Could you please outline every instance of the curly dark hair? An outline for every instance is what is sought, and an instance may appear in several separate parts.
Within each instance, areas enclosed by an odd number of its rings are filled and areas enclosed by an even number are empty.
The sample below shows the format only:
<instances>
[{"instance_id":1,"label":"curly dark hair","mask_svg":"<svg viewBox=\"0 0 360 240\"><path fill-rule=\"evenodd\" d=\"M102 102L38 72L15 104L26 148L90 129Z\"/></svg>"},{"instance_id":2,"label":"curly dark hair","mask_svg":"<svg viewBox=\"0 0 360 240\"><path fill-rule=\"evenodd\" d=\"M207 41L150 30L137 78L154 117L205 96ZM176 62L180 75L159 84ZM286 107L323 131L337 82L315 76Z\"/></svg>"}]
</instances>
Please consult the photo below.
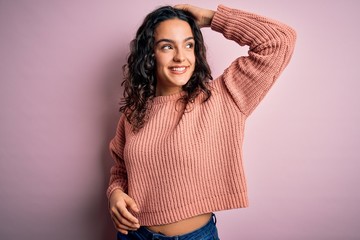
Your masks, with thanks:
<instances>
[{"instance_id":1,"label":"curly dark hair","mask_svg":"<svg viewBox=\"0 0 360 240\"><path fill-rule=\"evenodd\" d=\"M207 82L212 79L211 71L206 59L206 49L202 34L192 15L188 12L174 8L170 6L165 6L157 9L147 15L138 30L135 37L130 44L130 53L128 57L127 62L123 67L124 77L122 84L124 87L124 95L122 104L120 110L126 117L135 132L142 128L147 120L147 115L148 111L151 107L151 103L156 94L156 64L154 54L154 33L157 26L163 21L176 18L185 21L189 24L193 34L195 42L195 69L190 79L181 89L186 93L179 100L185 104L192 103L202 91L205 95L204 102L210 98L211 92Z\"/></svg>"}]
</instances>

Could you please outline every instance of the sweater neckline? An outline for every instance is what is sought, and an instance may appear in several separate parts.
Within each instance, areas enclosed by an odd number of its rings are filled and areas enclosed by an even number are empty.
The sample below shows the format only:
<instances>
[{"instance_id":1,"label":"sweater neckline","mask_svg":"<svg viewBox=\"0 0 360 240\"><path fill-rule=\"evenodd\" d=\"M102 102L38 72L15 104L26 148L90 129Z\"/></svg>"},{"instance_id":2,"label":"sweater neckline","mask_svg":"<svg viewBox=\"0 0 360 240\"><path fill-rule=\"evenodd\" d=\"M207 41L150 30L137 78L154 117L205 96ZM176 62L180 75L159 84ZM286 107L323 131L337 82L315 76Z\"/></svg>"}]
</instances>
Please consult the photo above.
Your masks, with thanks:
<instances>
[{"instance_id":1,"label":"sweater neckline","mask_svg":"<svg viewBox=\"0 0 360 240\"><path fill-rule=\"evenodd\" d=\"M152 101L153 101L153 104L159 104L173 101L177 100L182 97L185 93L185 91L179 91L181 92L171 94L169 95L158 96L154 97Z\"/></svg>"}]
</instances>

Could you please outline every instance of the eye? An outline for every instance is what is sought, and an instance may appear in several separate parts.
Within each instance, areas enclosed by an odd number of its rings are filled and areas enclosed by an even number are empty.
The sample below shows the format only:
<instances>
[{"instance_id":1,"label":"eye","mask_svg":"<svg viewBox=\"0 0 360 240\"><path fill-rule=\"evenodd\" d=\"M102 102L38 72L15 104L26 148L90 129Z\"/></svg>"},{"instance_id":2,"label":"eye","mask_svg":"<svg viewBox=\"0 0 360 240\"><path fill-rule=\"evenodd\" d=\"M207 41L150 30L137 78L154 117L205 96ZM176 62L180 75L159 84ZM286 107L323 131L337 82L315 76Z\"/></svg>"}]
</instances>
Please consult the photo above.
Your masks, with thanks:
<instances>
[{"instance_id":1,"label":"eye","mask_svg":"<svg viewBox=\"0 0 360 240\"><path fill-rule=\"evenodd\" d=\"M172 49L172 46L170 45L165 45L161 46L161 49L164 50L168 50Z\"/></svg>"},{"instance_id":2,"label":"eye","mask_svg":"<svg viewBox=\"0 0 360 240\"><path fill-rule=\"evenodd\" d=\"M186 46L186 48L191 49L194 47L194 43L187 43Z\"/></svg>"}]
</instances>

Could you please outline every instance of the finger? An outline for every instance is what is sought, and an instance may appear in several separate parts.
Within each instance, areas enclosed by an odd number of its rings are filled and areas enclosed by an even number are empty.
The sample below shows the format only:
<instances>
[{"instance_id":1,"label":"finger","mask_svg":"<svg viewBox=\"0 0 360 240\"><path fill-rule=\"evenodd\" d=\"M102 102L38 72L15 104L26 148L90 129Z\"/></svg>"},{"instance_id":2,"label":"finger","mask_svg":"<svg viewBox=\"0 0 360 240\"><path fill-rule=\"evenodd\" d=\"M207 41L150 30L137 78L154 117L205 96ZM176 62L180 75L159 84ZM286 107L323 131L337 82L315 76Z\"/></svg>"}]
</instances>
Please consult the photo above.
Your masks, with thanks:
<instances>
[{"instance_id":1,"label":"finger","mask_svg":"<svg viewBox=\"0 0 360 240\"><path fill-rule=\"evenodd\" d=\"M137 228L136 229L140 227L140 224L138 223L131 222L125 218L120 218L122 219L117 219L120 224L133 228Z\"/></svg>"},{"instance_id":2,"label":"finger","mask_svg":"<svg viewBox=\"0 0 360 240\"><path fill-rule=\"evenodd\" d=\"M136 231L140 226L139 224L135 225L132 226L131 224L127 225L129 224L124 224L117 219L115 218L113 218L113 223L114 221L115 227L119 230L129 230Z\"/></svg>"},{"instance_id":3,"label":"finger","mask_svg":"<svg viewBox=\"0 0 360 240\"><path fill-rule=\"evenodd\" d=\"M128 233L128 231L120 229L116 229L121 233L127 235Z\"/></svg>"},{"instance_id":4,"label":"finger","mask_svg":"<svg viewBox=\"0 0 360 240\"><path fill-rule=\"evenodd\" d=\"M173 7L180 10L182 10L187 11L189 7L189 5L187 4L178 4Z\"/></svg>"},{"instance_id":5,"label":"finger","mask_svg":"<svg viewBox=\"0 0 360 240\"><path fill-rule=\"evenodd\" d=\"M186 4L176 4L174 7L174 8L179 9L185 10L184 9L186 8Z\"/></svg>"},{"instance_id":6,"label":"finger","mask_svg":"<svg viewBox=\"0 0 360 240\"><path fill-rule=\"evenodd\" d=\"M120 220L121 218L121 216L119 212L116 207L112 207L111 210L110 215L111 213L111 217L114 219L116 219Z\"/></svg>"},{"instance_id":7,"label":"finger","mask_svg":"<svg viewBox=\"0 0 360 240\"><path fill-rule=\"evenodd\" d=\"M113 219L118 223L120 223L129 227L139 228L140 227L139 223L130 222L129 220L121 215L118 210L114 208L112 211L112 215L111 213Z\"/></svg>"},{"instance_id":8,"label":"finger","mask_svg":"<svg viewBox=\"0 0 360 240\"><path fill-rule=\"evenodd\" d=\"M129 197L125 199L125 201L126 205L130 207L130 208L136 212L139 212L139 210L136 203L135 202L132 198Z\"/></svg>"},{"instance_id":9,"label":"finger","mask_svg":"<svg viewBox=\"0 0 360 240\"><path fill-rule=\"evenodd\" d=\"M129 199L127 203L128 205L133 211L138 212L139 212L139 209L136 204L134 200L130 199Z\"/></svg>"},{"instance_id":10,"label":"finger","mask_svg":"<svg viewBox=\"0 0 360 240\"><path fill-rule=\"evenodd\" d=\"M120 219L125 218L129 221L135 223L139 223L138 219L133 216L128 210L126 207L126 205L130 206L129 205L137 211L139 211L135 202L135 201L129 197L123 201L119 202L114 206L113 206L111 210L114 215L120 220Z\"/></svg>"},{"instance_id":11,"label":"finger","mask_svg":"<svg viewBox=\"0 0 360 240\"><path fill-rule=\"evenodd\" d=\"M133 223L139 223L138 219L131 214L126 208L122 208L120 209L119 210L120 214L129 221ZM119 219L121 219L120 217Z\"/></svg>"}]
</instances>

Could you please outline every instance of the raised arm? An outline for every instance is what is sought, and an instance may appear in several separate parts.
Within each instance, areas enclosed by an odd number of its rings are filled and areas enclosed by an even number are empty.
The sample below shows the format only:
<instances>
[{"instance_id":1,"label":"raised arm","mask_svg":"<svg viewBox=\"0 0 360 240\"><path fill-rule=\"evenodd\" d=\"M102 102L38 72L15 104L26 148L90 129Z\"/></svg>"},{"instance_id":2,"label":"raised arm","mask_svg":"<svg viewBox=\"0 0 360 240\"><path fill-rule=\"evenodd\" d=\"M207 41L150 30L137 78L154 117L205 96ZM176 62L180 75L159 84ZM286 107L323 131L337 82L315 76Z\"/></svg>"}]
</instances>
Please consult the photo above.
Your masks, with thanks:
<instances>
[{"instance_id":1,"label":"raised arm","mask_svg":"<svg viewBox=\"0 0 360 240\"><path fill-rule=\"evenodd\" d=\"M228 39L235 41L241 46L248 45L249 49L248 56L236 59L225 71L221 78L241 111L247 116L252 112L262 99L287 65L293 52L296 39L296 34L294 30L285 24L251 13L246 12L241 10L233 9L220 5L212 20L211 27L212 29L221 33Z\"/></svg>"},{"instance_id":2,"label":"raised arm","mask_svg":"<svg viewBox=\"0 0 360 240\"><path fill-rule=\"evenodd\" d=\"M186 5L177 5L174 7L188 11L193 15L200 27L204 27L211 26L212 29L223 34L227 39L232 40L243 46L249 46L248 56L236 59L224 72L220 79L225 85L240 110L247 116L248 116L263 98L290 60L294 47L296 38L296 34L294 30L288 26L280 22L251 13L240 10L230 8L220 5L216 12L185 4Z\"/></svg>"}]
</instances>

